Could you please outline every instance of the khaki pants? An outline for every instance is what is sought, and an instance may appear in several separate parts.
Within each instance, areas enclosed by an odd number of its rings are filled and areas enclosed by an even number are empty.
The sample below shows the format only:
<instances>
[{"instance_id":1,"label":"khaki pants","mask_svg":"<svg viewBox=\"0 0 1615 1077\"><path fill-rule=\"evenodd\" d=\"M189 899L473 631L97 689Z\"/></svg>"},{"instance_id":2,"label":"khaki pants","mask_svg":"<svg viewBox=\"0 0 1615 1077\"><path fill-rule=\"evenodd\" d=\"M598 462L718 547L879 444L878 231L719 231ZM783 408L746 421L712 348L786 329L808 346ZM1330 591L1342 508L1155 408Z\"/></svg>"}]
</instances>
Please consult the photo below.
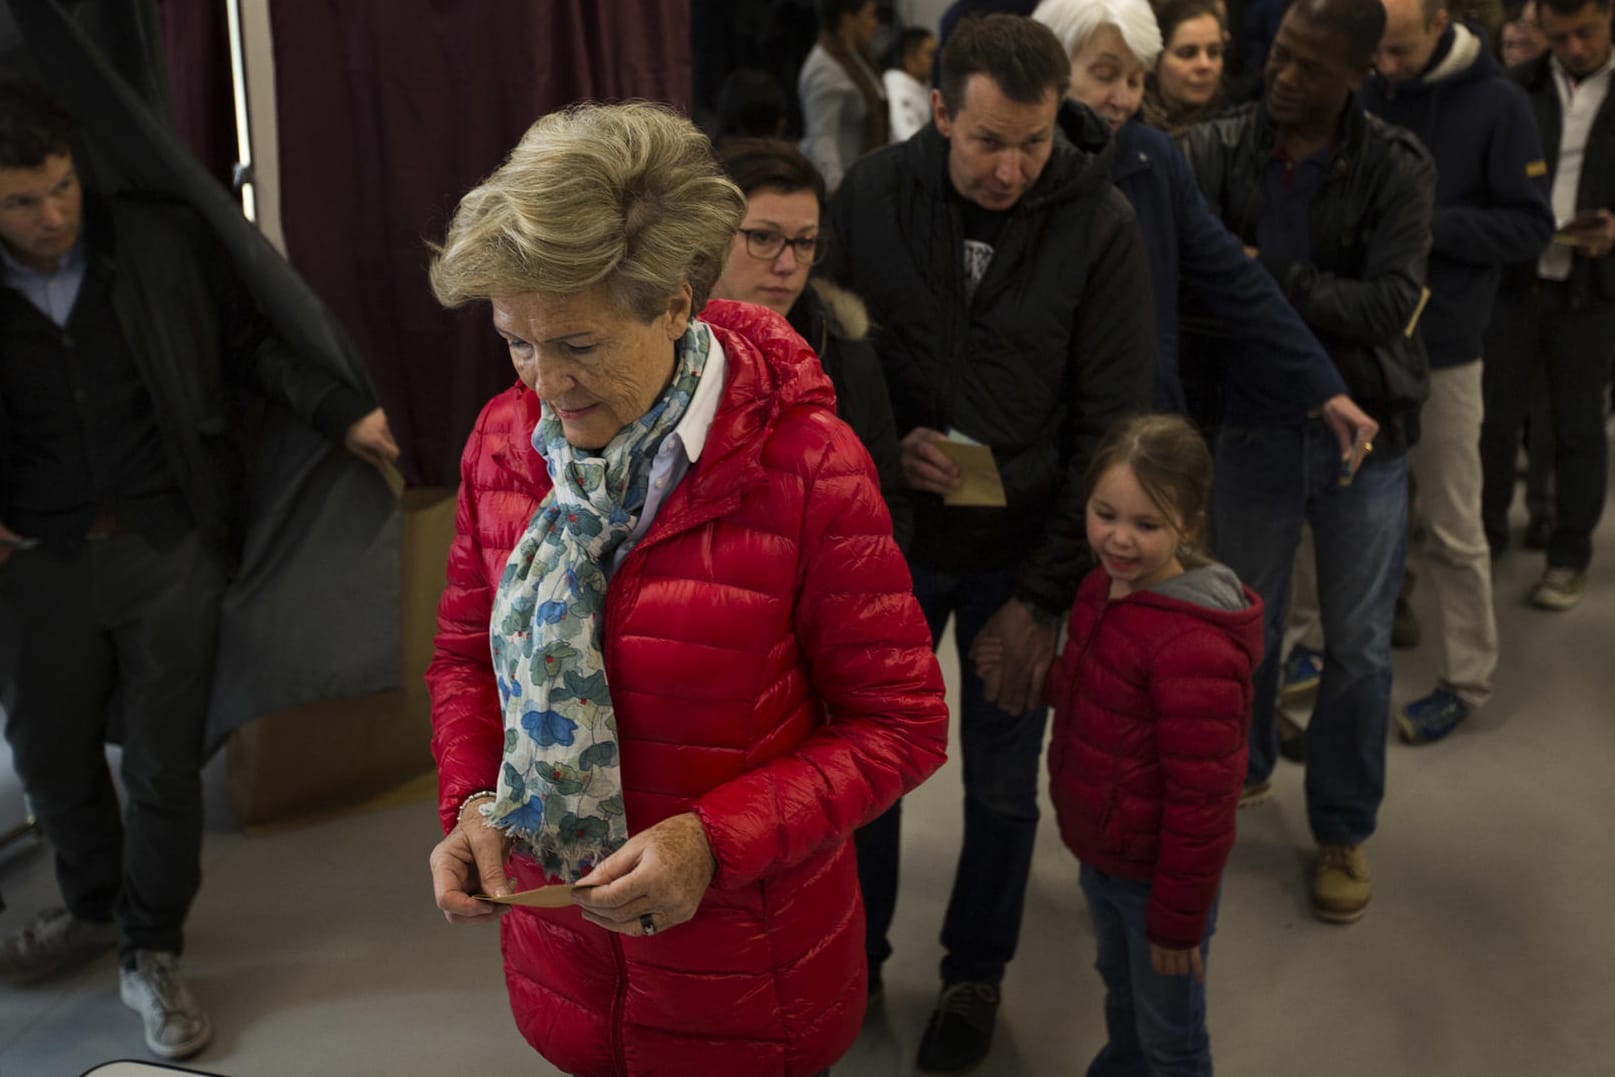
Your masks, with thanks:
<instances>
[{"instance_id":1,"label":"khaki pants","mask_svg":"<svg viewBox=\"0 0 1615 1077\"><path fill-rule=\"evenodd\" d=\"M1482 365L1481 361L1431 371L1430 396L1421 413L1422 438L1409 457L1428 534L1425 550L1425 575L1437 599L1443 667L1442 682L1472 707L1482 705L1490 697L1498 654L1498 636L1493 605L1489 550L1481 520L1482 471L1478 445L1483 418Z\"/></svg>"}]
</instances>

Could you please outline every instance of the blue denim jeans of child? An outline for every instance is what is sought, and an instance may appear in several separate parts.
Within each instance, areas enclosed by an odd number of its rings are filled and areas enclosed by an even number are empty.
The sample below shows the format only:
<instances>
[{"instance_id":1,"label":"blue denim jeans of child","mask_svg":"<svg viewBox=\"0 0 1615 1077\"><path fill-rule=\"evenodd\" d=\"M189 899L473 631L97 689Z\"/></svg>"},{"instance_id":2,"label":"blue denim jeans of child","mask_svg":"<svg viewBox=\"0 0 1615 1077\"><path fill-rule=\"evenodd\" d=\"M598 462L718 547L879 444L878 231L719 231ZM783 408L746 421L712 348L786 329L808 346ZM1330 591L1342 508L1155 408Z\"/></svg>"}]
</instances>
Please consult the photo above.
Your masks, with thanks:
<instances>
[{"instance_id":1,"label":"blue denim jeans of child","mask_svg":"<svg viewBox=\"0 0 1615 1077\"><path fill-rule=\"evenodd\" d=\"M976 981L999 983L1017 945L1038 820L1038 771L1047 713L1043 706L1014 716L985 701L983 683L967 653L985 623L1013 596L1016 580L1014 568L979 574L953 574L912 566L915 593L930 626L934 646L938 644L950 616L956 617L955 633L961 671L959 730L964 786L964 838L942 934L945 955L940 969L943 982ZM887 937L895 906L900 845L900 802L857 834L858 864L867 917L866 954L876 966L892 952Z\"/></svg>"},{"instance_id":2,"label":"blue denim jeans of child","mask_svg":"<svg viewBox=\"0 0 1615 1077\"><path fill-rule=\"evenodd\" d=\"M1210 1077L1213 1069L1206 1019L1206 988L1191 975L1165 977L1153 971L1145 920L1151 884L1108 875L1083 864L1078 876L1095 930L1097 955L1095 965L1106 987L1105 1013L1108 1041L1089 1066L1087 1077ZM1200 948L1203 962L1207 960L1221 895L1211 908Z\"/></svg>"},{"instance_id":3,"label":"blue denim jeans of child","mask_svg":"<svg viewBox=\"0 0 1615 1077\"><path fill-rule=\"evenodd\" d=\"M1218 437L1214 497L1214 533L1218 557L1260 595L1265 605L1265 654L1255 673L1247 783L1266 781L1274 770L1277 748L1275 715L1282 642L1294 560L1303 519L1310 523L1315 540L1320 611L1325 645L1325 662L1308 731L1306 787L1309 827L1319 844L1357 844L1372 835L1383 796L1392 668L1390 638L1406 547L1407 457L1370 457L1349 485L1340 485L1340 443L1321 421L1311 420L1302 428L1224 428Z\"/></svg>"}]
</instances>

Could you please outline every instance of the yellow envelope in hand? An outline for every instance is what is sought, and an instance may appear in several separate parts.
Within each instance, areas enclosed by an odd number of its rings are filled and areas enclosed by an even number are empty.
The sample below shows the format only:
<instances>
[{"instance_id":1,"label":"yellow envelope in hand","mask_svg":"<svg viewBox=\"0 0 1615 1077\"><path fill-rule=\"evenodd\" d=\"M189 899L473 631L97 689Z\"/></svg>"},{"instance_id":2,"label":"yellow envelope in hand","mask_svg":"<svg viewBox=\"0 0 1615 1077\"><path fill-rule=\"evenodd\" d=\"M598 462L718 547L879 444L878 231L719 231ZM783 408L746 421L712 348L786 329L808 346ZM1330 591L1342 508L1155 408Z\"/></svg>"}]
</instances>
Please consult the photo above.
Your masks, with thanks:
<instances>
[{"instance_id":1,"label":"yellow envelope in hand","mask_svg":"<svg viewBox=\"0 0 1615 1077\"><path fill-rule=\"evenodd\" d=\"M1000 475L990 447L972 442L965 442L949 439L933 443L959 468L962 480L961 485L943 498L945 505L960 507L1006 507L1007 500Z\"/></svg>"},{"instance_id":2,"label":"yellow envelope in hand","mask_svg":"<svg viewBox=\"0 0 1615 1077\"><path fill-rule=\"evenodd\" d=\"M552 909L568 907L572 904L571 895L574 889L573 884L554 884L500 897L482 894L476 896L477 900L498 904Z\"/></svg>"}]
</instances>

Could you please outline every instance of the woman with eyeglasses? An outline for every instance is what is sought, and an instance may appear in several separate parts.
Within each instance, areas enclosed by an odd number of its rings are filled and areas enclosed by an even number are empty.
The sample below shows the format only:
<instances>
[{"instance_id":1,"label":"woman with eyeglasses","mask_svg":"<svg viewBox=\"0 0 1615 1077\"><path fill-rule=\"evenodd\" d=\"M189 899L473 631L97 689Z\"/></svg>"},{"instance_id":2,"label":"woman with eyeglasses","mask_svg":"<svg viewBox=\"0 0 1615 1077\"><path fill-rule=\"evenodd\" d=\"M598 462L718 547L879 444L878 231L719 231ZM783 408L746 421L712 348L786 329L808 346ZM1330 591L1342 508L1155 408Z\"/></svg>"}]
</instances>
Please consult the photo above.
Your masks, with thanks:
<instances>
[{"instance_id":1,"label":"woman with eyeglasses","mask_svg":"<svg viewBox=\"0 0 1615 1077\"><path fill-rule=\"evenodd\" d=\"M868 339L870 319L860 298L822 278L810 278L810 269L821 259L828 236L819 229L825 193L824 181L810 160L789 143L776 140L736 140L719 152L719 163L747 198L747 210L732 244L728 263L713 292L716 297L755 303L783 315L816 352L835 389L837 414L853 428L875 462L899 547L906 551L912 528L912 512L901 470L899 447L888 393L878 359Z\"/></svg>"}]
</instances>

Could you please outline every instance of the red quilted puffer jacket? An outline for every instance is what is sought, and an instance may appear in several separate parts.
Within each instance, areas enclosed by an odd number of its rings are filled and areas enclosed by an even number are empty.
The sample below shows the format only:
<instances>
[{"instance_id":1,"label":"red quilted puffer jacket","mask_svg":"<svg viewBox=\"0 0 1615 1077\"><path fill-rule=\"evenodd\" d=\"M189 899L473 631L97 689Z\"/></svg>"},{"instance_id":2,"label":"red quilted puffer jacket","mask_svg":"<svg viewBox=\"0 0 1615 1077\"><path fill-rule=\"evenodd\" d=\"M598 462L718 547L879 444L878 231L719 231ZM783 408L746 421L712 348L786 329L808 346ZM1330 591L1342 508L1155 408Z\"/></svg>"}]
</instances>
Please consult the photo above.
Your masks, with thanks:
<instances>
[{"instance_id":1,"label":"red quilted puffer jacket","mask_svg":"<svg viewBox=\"0 0 1615 1077\"><path fill-rule=\"evenodd\" d=\"M849 835L937 769L944 759L947 716L940 673L866 451L834 413L832 390L815 357L783 319L759 306L713 301L703 313L726 354L726 390L702 455L661 508L646 539L628 555L609 583L604 650L620 739L621 773L631 831L690 810L700 817L716 860L716 875L694 919L650 938L626 937L587 924L576 910L514 909L502 919L502 942L512 1007L523 1035L553 1064L578 1077L674 1075L808 1075L830 1066L854 1042L865 1010L864 921ZM540 413L536 395L518 385L486 406L465 451L458 514L429 683L444 832L469 792L494 787L501 762L503 727L489 652L489 610L502 568L551 483L528 439ZM546 882L535 862L517 855L508 865L523 890Z\"/></svg>"},{"instance_id":2,"label":"red quilted puffer jacket","mask_svg":"<svg viewBox=\"0 0 1615 1077\"><path fill-rule=\"evenodd\" d=\"M1207 582L1212 571L1222 575L1221 592L1242 609L1215 608L1150 589L1113 601L1108 598L1110 580L1102 569L1092 571L1082 584L1069 621L1069 642L1051 672L1050 695L1056 711L1049 757L1051 792L1063 840L1082 862L1107 874L1152 883L1146 921L1152 943L1181 950L1199 945L1235 833L1235 813L1246 770L1252 672L1263 650L1262 604L1256 594L1220 566L1195 570L1172 581L1173 594Z\"/></svg>"}]
</instances>

